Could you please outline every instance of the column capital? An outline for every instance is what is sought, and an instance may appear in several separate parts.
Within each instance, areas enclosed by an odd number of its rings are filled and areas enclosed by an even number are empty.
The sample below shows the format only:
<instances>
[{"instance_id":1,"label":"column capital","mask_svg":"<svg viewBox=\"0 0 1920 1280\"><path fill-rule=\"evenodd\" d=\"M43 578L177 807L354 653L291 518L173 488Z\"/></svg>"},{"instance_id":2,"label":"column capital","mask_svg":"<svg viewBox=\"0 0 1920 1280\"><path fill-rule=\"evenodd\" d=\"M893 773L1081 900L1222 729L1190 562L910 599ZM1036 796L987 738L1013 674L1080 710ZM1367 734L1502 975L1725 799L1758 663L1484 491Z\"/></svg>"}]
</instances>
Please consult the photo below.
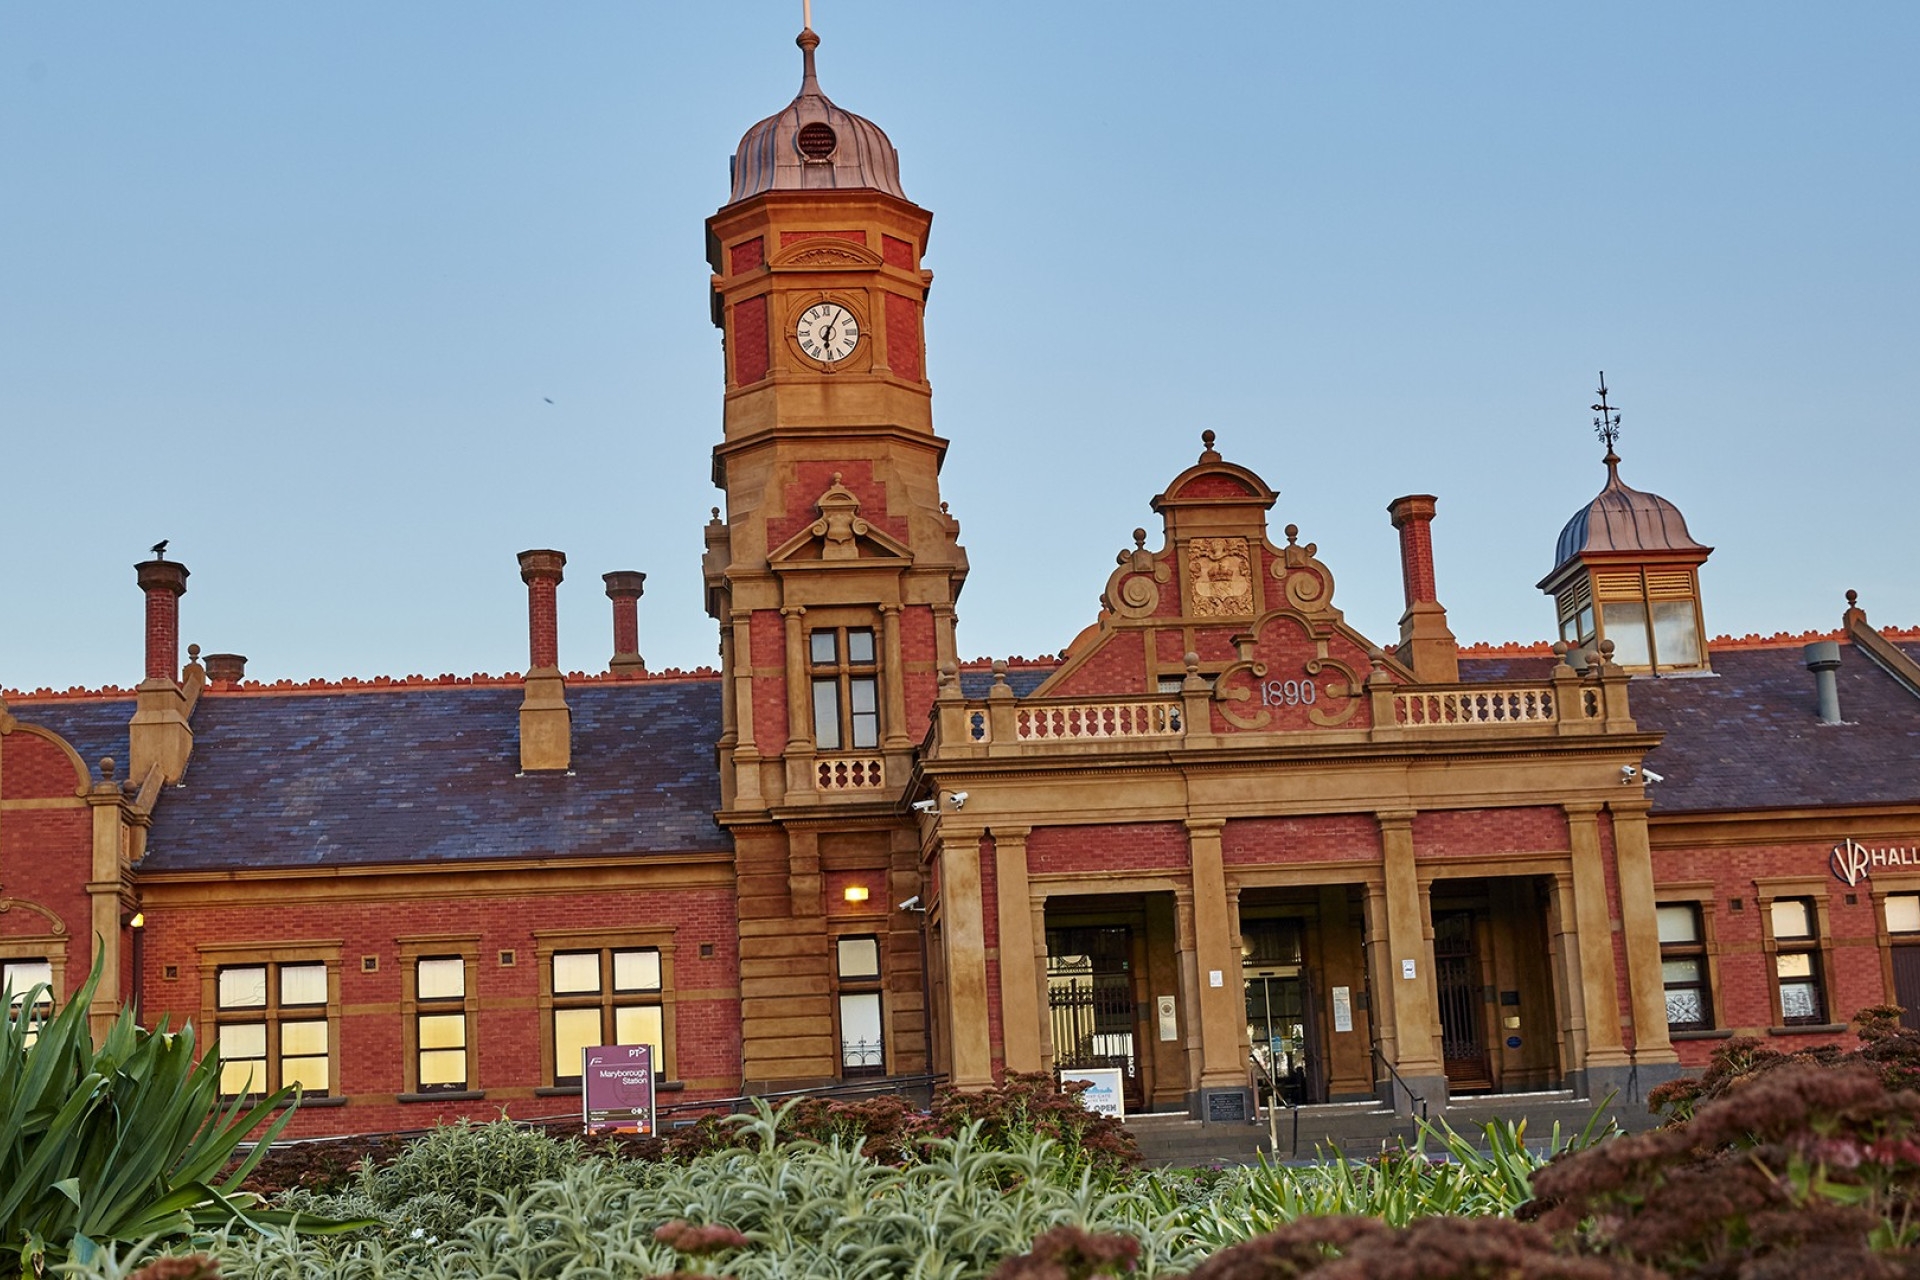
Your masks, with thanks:
<instances>
[{"instance_id":1,"label":"column capital","mask_svg":"<svg viewBox=\"0 0 1920 1280\"><path fill-rule=\"evenodd\" d=\"M1648 814L1652 805L1651 799L1643 796L1632 796L1607 802L1606 807L1609 812L1619 817L1644 819Z\"/></svg>"},{"instance_id":2,"label":"column capital","mask_svg":"<svg viewBox=\"0 0 1920 1280\"><path fill-rule=\"evenodd\" d=\"M1592 801L1564 802L1561 806L1570 821L1577 818L1589 821L1596 820L1598 814L1603 807L1602 802Z\"/></svg>"},{"instance_id":3,"label":"column capital","mask_svg":"<svg viewBox=\"0 0 1920 1280\"><path fill-rule=\"evenodd\" d=\"M1223 831L1226 822L1226 818L1214 817L1190 817L1185 820L1185 826L1190 835L1212 834L1216 835Z\"/></svg>"},{"instance_id":4,"label":"column capital","mask_svg":"<svg viewBox=\"0 0 1920 1280\"><path fill-rule=\"evenodd\" d=\"M1413 809L1376 809L1374 816L1383 830L1391 828L1409 829L1418 811Z\"/></svg>"},{"instance_id":5,"label":"column capital","mask_svg":"<svg viewBox=\"0 0 1920 1280\"><path fill-rule=\"evenodd\" d=\"M780 610L781 616L789 620L797 620L803 617L807 611L804 606L782 606Z\"/></svg>"},{"instance_id":6,"label":"column capital","mask_svg":"<svg viewBox=\"0 0 1920 1280\"><path fill-rule=\"evenodd\" d=\"M997 825L987 828L987 833L997 842L1001 840L1023 843L1027 840L1033 828L1029 825Z\"/></svg>"}]
</instances>

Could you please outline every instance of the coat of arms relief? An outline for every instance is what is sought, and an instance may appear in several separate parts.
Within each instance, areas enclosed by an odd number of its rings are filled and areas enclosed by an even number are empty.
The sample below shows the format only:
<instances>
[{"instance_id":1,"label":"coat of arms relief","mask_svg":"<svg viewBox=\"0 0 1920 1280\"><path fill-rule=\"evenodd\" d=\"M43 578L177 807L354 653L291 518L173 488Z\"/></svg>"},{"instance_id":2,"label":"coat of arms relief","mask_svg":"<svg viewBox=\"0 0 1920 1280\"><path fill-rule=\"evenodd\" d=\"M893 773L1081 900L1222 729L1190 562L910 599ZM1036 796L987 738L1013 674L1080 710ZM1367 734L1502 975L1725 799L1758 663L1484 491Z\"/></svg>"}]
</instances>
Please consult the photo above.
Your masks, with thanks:
<instances>
[{"instance_id":1,"label":"coat of arms relief","mask_svg":"<svg viewBox=\"0 0 1920 1280\"><path fill-rule=\"evenodd\" d=\"M1187 545L1188 593L1189 613L1196 617L1246 617L1255 613L1252 571L1248 540L1242 537L1192 538Z\"/></svg>"}]
</instances>

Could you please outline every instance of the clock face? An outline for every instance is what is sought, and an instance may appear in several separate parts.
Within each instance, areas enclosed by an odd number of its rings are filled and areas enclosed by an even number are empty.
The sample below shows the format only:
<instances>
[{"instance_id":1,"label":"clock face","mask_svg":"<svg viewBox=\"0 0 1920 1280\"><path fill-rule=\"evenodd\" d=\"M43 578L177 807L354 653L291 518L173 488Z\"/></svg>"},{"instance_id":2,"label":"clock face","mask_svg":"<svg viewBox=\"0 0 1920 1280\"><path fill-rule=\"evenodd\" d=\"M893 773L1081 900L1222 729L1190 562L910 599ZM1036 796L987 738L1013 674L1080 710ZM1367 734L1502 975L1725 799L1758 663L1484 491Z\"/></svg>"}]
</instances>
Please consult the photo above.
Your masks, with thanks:
<instances>
[{"instance_id":1,"label":"clock face","mask_svg":"<svg viewBox=\"0 0 1920 1280\"><path fill-rule=\"evenodd\" d=\"M836 303L822 302L809 307L801 316L796 324L795 335L802 351L811 358L829 364L845 360L856 347L860 335L857 319L844 307Z\"/></svg>"}]
</instances>

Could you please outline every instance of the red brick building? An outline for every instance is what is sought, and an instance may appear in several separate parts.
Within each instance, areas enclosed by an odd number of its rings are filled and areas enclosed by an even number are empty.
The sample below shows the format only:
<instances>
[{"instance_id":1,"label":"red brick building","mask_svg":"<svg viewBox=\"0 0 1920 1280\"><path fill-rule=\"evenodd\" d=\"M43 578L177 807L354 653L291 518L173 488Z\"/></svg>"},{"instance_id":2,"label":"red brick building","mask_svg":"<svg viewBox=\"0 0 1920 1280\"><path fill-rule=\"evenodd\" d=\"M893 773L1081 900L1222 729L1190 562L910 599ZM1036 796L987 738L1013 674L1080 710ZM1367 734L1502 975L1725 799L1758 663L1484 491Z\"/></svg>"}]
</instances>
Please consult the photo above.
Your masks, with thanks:
<instances>
[{"instance_id":1,"label":"red brick building","mask_svg":"<svg viewBox=\"0 0 1920 1280\"><path fill-rule=\"evenodd\" d=\"M1920 999L1920 632L1877 632L1854 606L1831 635L1708 641L1709 555L1671 502L1629 488L1609 447L1604 487L1560 532L1545 591L1560 644L1462 649L1449 631L1429 534L1434 497L1380 498L1401 541L1406 607L1398 637L1364 637L1341 616L1328 556L1285 520L1282 497L1206 435L1197 460L1148 503L1157 517L1105 576L1100 613L1057 661L963 665L954 626L968 563L945 503L922 345L929 213L908 201L885 133L823 97L806 32L801 94L742 138L726 203L707 223L712 319L724 334L723 430L712 472L725 504L705 530L707 603L722 641L719 670L648 674L637 650L638 573L607 573L615 649L605 674L561 673L555 657L564 554L528 550L529 669L519 677L256 685L236 655L179 655L186 567L160 558L136 566L146 610L144 679L132 690L8 692L0 711L0 979L70 997L103 953L96 1005L218 1028L233 1083L307 1086L298 1132L411 1128L445 1115L565 1112L585 1043L653 1043L663 1087L684 1099L930 1069L975 1086L1008 1069L1115 1067L1132 1106L1239 1119L1263 1091L1309 1101L1456 1093L1651 1086L1738 1032L1799 1044L1835 1036L1856 1007Z\"/></svg>"}]
</instances>

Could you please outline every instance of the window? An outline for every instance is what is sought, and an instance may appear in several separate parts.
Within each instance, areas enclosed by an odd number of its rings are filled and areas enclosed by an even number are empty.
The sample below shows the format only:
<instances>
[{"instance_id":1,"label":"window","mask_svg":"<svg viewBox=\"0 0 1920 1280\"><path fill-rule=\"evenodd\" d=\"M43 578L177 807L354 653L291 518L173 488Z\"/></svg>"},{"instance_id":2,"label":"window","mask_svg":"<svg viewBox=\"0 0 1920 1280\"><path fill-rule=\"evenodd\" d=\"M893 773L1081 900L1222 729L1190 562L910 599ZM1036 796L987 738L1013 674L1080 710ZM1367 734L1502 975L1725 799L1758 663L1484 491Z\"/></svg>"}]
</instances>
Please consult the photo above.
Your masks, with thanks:
<instances>
[{"instance_id":1,"label":"window","mask_svg":"<svg viewBox=\"0 0 1920 1280\"><path fill-rule=\"evenodd\" d=\"M873 936L850 936L837 939L836 970L839 982L839 1012L842 1077L885 1075L880 958L878 938Z\"/></svg>"},{"instance_id":2,"label":"window","mask_svg":"<svg viewBox=\"0 0 1920 1280\"><path fill-rule=\"evenodd\" d=\"M1886 927L1889 934L1907 934L1920 933L1920 893L1889 894L1885 900Z\"/></svg>"},{"instance_id":3,"label":"window","mask_svg":"<svg viewBox=\"0 0 1920 1280\"><path fill-rule=\"evenodd\" d=\"M1817 919L1812 899L1803 898L1776 899L1771 906L1771 924L1776 947L1774 960L1782 1025L1819 1025L1827 1022L1816 928Z\"/></svg>"},{"instance_id":4,"label":"window","mask_svg":"<svg viewBox=\"0 0 1920 1280\"><path fill-rule=\"evenodd\" d=\"M555 1085L580 1085L583 1049L600 1045L652 1045L655 1075L665 1075L661 952L654 948L601 948L554 951L550 960L551 1031Z\"/></svg>"},{"instance_id":5,"label":"window","mask_svg":"<svg viewBox=\"0 0 1920 1280\"><path fill-rule=\"evenodd\" d=\"M217 968L215 1001L221 1065L221 1090L226 1095L259 1094L298 1084L307 1096L327 1095L331 1080L328 964L323 961L292 962L224 965Z\"/></svg>"},{"instance_id":6,"label":"window","mask_svg":"<svg viewBox=\"0 0 1920 1280\"><path fill-rule=\"evenodd\" d=\"M879 745L879 725L877 662L873 630L861 628L818 629L809 633L809 663L816 748L820 750L871 749Z\"/></svg>"},{"instance_id":7,"label":"window","mask_svg":"<svg viewBox=\"0 0 1920 1280\"><path fill-rule=\"evenodd\" d=\"M1713 1025L1712 1002L1705 945L1698 904L1659 904L1656 910L1669 1030L1674 1031L1709 1030Z\"/></svg>"},{"instance_id":8,"label":"window","mask_svg":"<svg viewBox=\"0 0 1920 1280\"><path fill-rule=\"evenodd\" d=\"M1692 569L1643 568L1594 573L1591 591L1600 598L1599 637L1614 641L1613 661L1625 667L1655 670L1697 668L1704 666L1696 581ZM1569 618L1567 601L1561 604L1563 632L1583 630L1589 625L1577 611Z\"/></svg>"},{"instance_id":9,"label":"window","mask_svg":"<svg viewBox=\"0 0 1920 1280\"><path fill-rule=\"evenodd\" d=\"M29 1013L30 1020L43 1021L52 1016L54 1006L52 998L53 976L50 962L43 958L20 958L0 961L0 999L4 999L10 1018L18 1019L22 1014L28 995L41 987ZM26 1034L26 1042L29 1046L37 1040L38 1031L30 1029Z\"/></svg>"},{"instance_id":10,"label":"window","mask_svg":"<svg viewBox=\"0 0 1920 1280\"><path fill-rule=\"evenodd\" d=\"M456 1092L468 1089L469 1073L466 996L467 992L466 960L459 956L432 956L417 958L414 967L415 991L414 1023L416 1062L417 1092Z\"/></svg>"}]
</instances>

